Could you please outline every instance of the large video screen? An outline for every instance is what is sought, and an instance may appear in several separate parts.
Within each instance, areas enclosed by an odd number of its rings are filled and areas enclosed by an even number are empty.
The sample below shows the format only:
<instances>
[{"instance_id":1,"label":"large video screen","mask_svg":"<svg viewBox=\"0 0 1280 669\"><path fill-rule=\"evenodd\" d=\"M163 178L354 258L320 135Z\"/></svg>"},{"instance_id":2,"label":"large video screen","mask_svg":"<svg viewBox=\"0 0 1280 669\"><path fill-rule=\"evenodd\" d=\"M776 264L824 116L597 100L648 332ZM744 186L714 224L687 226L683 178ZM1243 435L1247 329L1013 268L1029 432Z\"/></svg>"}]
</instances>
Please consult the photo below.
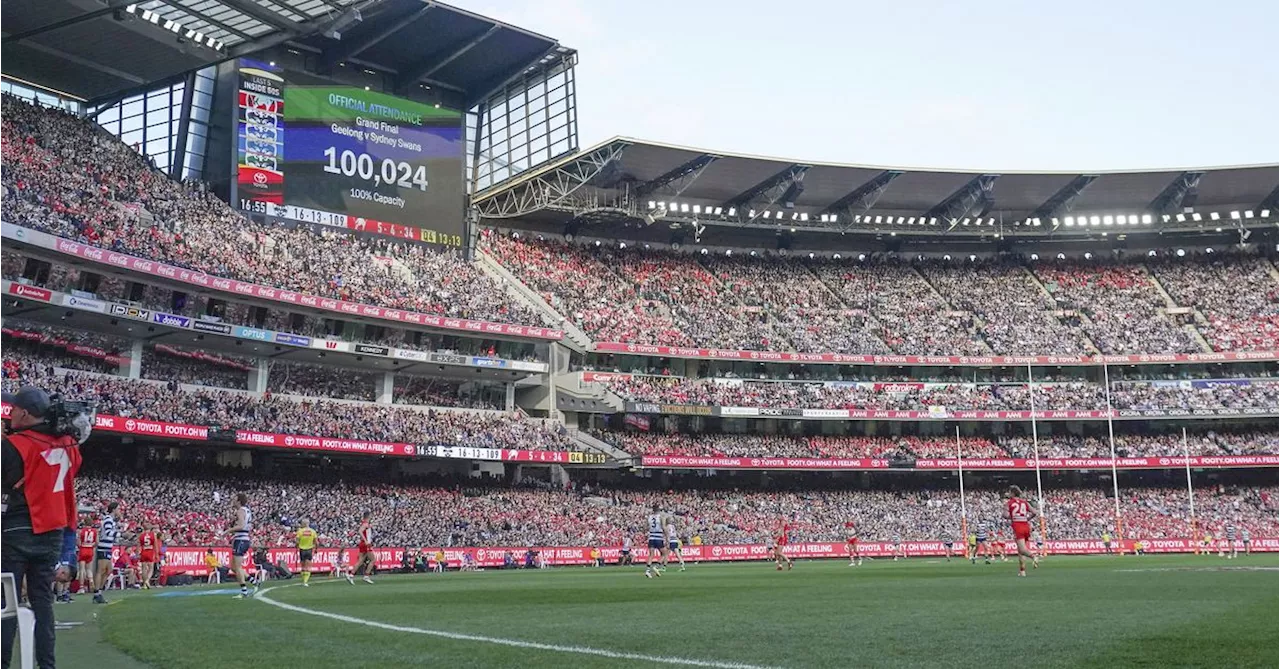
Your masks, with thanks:
<instances>
[{"instance_id":1,"label":"large video screen","mask_svg":"<svg viewBox=\"0 0 1280 669\"><path fill-rule=\"evenodd\" d=\"M406 238L448 246L461 246L464 241L463 124L459 112L355 87L294 85L287 81L287 75L267 64L242 58L240 68L237 198L242 209L284 218Z\"/></svg>"}]
</instances>

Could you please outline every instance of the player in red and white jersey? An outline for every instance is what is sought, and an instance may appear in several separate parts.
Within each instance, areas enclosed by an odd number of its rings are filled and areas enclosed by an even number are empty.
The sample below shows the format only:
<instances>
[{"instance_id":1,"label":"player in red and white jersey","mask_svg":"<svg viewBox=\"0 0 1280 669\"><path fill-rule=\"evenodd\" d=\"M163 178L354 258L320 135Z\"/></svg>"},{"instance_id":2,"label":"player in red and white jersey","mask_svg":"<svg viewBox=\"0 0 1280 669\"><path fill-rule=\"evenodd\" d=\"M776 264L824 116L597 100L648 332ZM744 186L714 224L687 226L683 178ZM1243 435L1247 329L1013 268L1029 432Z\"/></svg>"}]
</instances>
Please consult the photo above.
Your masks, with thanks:
<instances>
[{"instance_id":1,"label":"player in red and white jersey","mask_svg":"<svg viewBox=\"0 0 1280 669\"><path fill-rule=\"evenodd\" d=\"M858 547L858 538L856 530L852 522L848 522L844 525L848 530L849 537L846 543L846 551L850 558L850 562L849 566L860 566L862 562Z\"/></svg>"},{"instance_id":2,"label":"player in red and white jersey","mask_svg":"<svg viewBox=\"0 0 1280 669\"><path fill-rule=\"evenodd\" d=\"M784 521L780 526L776 534L772 539L773 556L778 570L782 570L784 561L788 569L792 569L794 565L793 560L785 554L784 549L787 544L788 539L787 535L789 528Z\"/></svg>"},{"instance_id":3,"label":"player in red and white jersey","mask_svg":"<svg viewBox=\"0 0 1280 669\"><path fill-rule=\"evenodd\" d=\"M98 540L98 533L96 522L90 514L82 514L81 519L81 526L77 534L77 558L78 566L77 577L81 585L81 592L87 592L92 590L94 568L94 553Z\"/></svg>"},{"instance_id":4,"label":"player in red and white jersey","mask_svg":"<svg viewBox=\"0 0 1280 669\"><path fill-rule=\"evenodd\" d=\"M358 541L357 545L358 557L353 573L358 574L363 573L363 581L369 584L373 584L371 577L374 565L373 540L370 519L370 512L366 511L363 515L361 524L358 531ZM354 579L350 573L347 577L348 582L354 584Z\"/></svg>"},{"instance_id":5,"label":"player in red and white jersey","mask_svg":"<svg viewBox=\"0 0 1280 669\"><path fill-rule=\"evenodd\" d=\"M141 588L148 589L154 571L159 545L159 538L156 531L157 527L153 522L144 526L144 531L139 534L138 538L140 571L141 575Z\"/></svg>"},{"instance_id":6,"label":"player in red and white jersey","mask_svg":"<svg viewBox=\"0 0 1280 669\"><path fill-rule=\"evenodd\" d=\"M1038 568L1038 557L1029 549L1029 544L1031 533L1030 521L1036 517L1036 513L1027 500L1022 498L1022 491L1017 485L1009 487L1008 492L1007 507L1008 515L1014 535L1018 553L1019 571L1019 576L1026 576L1025 563L1025 558L1032 558L1033 568Z\"/></svg>"}]
</instances>

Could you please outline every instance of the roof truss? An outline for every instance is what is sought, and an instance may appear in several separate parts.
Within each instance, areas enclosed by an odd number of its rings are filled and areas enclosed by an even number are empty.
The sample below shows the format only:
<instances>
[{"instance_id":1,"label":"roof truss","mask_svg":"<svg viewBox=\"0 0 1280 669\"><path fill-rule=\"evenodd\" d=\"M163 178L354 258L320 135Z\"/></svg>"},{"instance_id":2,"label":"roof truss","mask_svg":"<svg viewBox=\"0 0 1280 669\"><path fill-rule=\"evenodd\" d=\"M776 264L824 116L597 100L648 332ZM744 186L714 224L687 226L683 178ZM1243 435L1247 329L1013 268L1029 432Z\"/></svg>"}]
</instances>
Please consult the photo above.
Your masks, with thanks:
<instances>
[{"instance_id":1,"label":"roof truss","mask_svg":"<svg viewBox=\"0 0 1280 669\"><path fill-rule=\"evenodd\" d=\"M680 196L703 172L708 166L717 160L719 156L712 154L702 154L653 179L636 185L634 190L636 198L642 198L661 189L667 189L675 196Z\"/></svg>"}]
</instances>

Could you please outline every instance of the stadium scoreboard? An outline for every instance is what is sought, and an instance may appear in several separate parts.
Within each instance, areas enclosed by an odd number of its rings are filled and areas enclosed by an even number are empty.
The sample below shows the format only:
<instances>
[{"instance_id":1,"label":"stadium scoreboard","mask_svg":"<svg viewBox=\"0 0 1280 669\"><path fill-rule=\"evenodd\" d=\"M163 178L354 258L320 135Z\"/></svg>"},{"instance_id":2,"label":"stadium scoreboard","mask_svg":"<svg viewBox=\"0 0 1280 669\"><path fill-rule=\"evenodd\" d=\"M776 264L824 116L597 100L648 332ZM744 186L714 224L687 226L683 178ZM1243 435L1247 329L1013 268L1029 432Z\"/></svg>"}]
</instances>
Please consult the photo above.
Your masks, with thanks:
<instances>
[{"instance_id":1,"label":"stadium scoreboard","mask_svg":"<svg viewBox=\"0 0 1280 669\"><path fill-rule=\"evenodd\" d=\"M445 246L460 247L465 243L464 131L460 112L353 86L308 86L291 84L285 72L270 64L241 58L237 102L237 170L235 202L243 211L289 220L370 232Z\"/></svg>"}]
</instances>

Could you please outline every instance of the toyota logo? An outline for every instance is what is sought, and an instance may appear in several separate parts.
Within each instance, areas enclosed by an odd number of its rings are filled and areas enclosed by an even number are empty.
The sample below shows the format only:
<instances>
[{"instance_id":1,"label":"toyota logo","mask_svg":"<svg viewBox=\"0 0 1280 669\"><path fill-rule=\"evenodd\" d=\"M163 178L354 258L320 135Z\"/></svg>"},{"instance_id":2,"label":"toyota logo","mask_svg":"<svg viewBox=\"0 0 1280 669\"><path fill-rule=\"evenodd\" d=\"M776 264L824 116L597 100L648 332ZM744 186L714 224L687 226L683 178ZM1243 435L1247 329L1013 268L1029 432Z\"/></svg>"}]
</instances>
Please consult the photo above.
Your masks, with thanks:
<instances>
[{"instance_id":1,"label":"toyota logo","mask_svg":"<svg viewBox=\"0 0 1280 669\"><path fill-rule=\"evenodd\" d=\"M414 455L414 447L410 444L406 444L403 448L405 455Z\"/></svg>"},{"instance_id":2,"label":"toyota logo","mask_svg":"<svg viewBox=\"0 0 1280 669\"><path fill-rule=\"evenodd\" d=\"M131 419L127 419L125 425L126 431L131 432L135 430L136 424L135 420Z\"/></svg>"},{"instance_id":3,"label":"toyota logo","mask_svg":"<svg viewBox=\"0 0 1280 669\"><path fill-rule=\"evenodd\" d=\"M752 459L750 464L754 467L755 466L759 466L760 464L760 460L758 459Z\"/></svg>"},{"instance_id":4,"label":"toyota logo","mask_svg":"<svg viewBox=\"0 0 1280 669\"><path fill-rule=\"evenodd\" d=\"M254 182L259 185L264 185L268 182L268 177L264 173L260 172L255 172L252 177Z\"/></svg>"},{"instance_id":5,"label":"toyota logo","mask_svg":"<svg viewBox=\"0 0 1280 669\"><path fill-rule=\"evenodd\" d=\"M476 560L484 560L486 557L486 551L483 549L477 549L476 554Z\"/></svg>"},{"instance_id":6,"label":"toyota logo","mask_svg":"<svg viewBox=\"0 0 1280 669\"><path fill-rule=\"evenodd\" d=\"M1170 460L1167 458L1160 458L1159 462L1160 462L1161 465L1166 465L1170 464Z\"/></svg>"},{"instance_id":7,"label":"toyota logo","mask_svg":"<svg viewBox=\"0 0 1280 669\"><path fill-rule=\"evenodd\" d=\"M722 549L718 546L713 546L711 550L713 556L719 557L722 553Z\"/></svg>"},{"instance_id":8,"label":"toyota logo","mask_svg":"<svg viewBox=\"0 0 1280 669\"><path fill-rule=\"evenodd\" d=\"M286 436L284 440L286 446L293 446L295 441L293 436Z\"/></svg>"}]
</instances>

